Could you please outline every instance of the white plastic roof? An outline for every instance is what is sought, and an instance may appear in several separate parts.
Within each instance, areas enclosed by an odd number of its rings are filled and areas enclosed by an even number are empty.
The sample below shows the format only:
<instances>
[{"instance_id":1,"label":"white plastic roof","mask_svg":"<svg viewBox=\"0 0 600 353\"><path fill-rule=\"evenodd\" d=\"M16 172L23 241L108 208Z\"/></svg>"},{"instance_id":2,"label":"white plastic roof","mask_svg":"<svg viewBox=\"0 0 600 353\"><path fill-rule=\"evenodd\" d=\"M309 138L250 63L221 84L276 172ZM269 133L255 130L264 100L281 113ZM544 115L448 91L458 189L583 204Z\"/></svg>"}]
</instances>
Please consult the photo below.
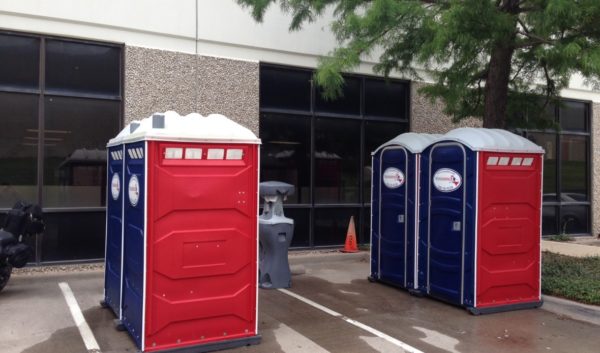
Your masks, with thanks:
<instances>
[{"instance_id":1,"label":"white plastic roof","mask_svg":"<svg viewBox=\"0 0 600 353\"><path fill-rule=\"evenodd\" d=\"M135 120L130 123L113 138L108 141L107 146L108 147L120 144L124 138L130 134L131 129L132 125L138 125L141 123L137 120Z\"/></svg>"},{"instance_id":2,"label":"white plastic roof","mask_svg":"<svg viewBox=\"0 0 600 353\"><path fill-rule=\"evenodd\" d=\"M212 114L207 116L203 116L197 113L192 113L185 116L181 116L176 112L172 111L168 111L164 113L156 113L149 117L144 119L139 122L139 127L130 133L126 132L120 139L120 142L127 143L143 140L179 141L196 142L211 142L224 143L229 142L240 143L261 144L260 139L248 129L220 114ZM158 126L153 126L153 116L164 115L164 127ZM116 138L110 141L109 145L115 140L119 139L120 133Z\"/></svg>"},{"instance_id":3,"label":"white plastic roof","mask_svg":"<svg viewBox=\"0 0 600 353\"><path fill-rule=\"evenodd\" d=\"M414 133L410 132L401 134L379 146L372 154L376 153L383 148L387 146L396 145L402 146L408 150L412 153L421 153L423 150L442 136L441 134L436 134Z\"/></svg>"},{"instance_id":4,"label":"white plastic roof","mask_svg":"<svg viewBox=\"0 0 600 353\"><path fill-rule=\"evenodd\" d=\"M474 151L514 152L527 153L544 153L544 149L529 140L525 138L505 130L498 129L476 128L457 128L445 134L440 140L445 141L449 140L459 142L465 145Z\"/></svg>"}]
</instances>

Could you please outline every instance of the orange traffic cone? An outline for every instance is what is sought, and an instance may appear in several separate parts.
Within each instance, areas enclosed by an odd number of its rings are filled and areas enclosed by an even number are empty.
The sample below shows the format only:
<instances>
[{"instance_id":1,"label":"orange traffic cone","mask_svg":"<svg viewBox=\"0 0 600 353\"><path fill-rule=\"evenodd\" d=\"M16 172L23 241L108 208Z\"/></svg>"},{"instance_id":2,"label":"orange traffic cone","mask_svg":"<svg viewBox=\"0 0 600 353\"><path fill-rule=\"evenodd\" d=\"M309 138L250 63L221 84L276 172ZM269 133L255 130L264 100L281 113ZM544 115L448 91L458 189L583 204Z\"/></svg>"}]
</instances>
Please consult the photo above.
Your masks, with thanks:
<instances>
[{"instance_id":1,"label":"orange traffic cone","mask_svg":"<svg viewBox=\"0 0 600 353\"><path fill-rule=\"evenodd\" d=\"M344 249L343 248L342 252L350 253L353 253L358 252L356 235L354 219L352 215L349 222L349 223Z\"/></svg>"}]
</instances>

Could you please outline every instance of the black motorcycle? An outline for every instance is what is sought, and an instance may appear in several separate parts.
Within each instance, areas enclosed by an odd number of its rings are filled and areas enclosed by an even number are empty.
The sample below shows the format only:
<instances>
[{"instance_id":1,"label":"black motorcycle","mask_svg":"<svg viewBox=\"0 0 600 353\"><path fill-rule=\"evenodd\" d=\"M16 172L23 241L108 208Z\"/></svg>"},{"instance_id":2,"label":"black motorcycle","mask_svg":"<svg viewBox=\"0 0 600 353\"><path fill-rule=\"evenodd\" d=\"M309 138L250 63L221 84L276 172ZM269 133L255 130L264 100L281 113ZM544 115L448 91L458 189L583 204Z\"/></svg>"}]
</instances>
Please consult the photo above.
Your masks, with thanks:
<instances>
[{"instance_id":1,"label":"black motorcycle","mask_svg":"<svg viewBox=\"0 0 600 353\"><path fill-rule=\"evenodd\" d=\"M33 249L28 245L24 243L24 240L30 237L43 232L44 226L42 210L38 205L33 205L19 200L8 213L3 226L0 230L0 291L6 286L11 275L13 268L20 268L25 266L33 254Z\"/></svg>"}]
</instances>

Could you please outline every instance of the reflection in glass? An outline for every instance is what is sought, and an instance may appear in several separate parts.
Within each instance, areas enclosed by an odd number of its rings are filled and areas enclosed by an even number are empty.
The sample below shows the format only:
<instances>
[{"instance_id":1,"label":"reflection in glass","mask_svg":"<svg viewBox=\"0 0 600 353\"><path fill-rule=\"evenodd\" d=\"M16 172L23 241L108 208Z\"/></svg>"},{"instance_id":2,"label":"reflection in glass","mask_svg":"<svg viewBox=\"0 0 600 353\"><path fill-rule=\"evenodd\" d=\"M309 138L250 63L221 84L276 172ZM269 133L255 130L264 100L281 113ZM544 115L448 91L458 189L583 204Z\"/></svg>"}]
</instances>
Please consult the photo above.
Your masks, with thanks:
<instances>
[{"instance_id":1,"label":"reflection in glass","mask_svg":"<svg viewBox=\"0 0 600 353\"><path fill-rule=\"evenodd\" d=\"M362 230L358 222L359 209L353 208L327 208L321 209L315 209L315 246L340 245L344 244L351 216L354 216L356 232L360 233ZM356 236L360 239L361 233Z\"/></svg>"},{"instance_id":2,"label":"reflection in glass","mask_svg":"<svg viewBox=\"0 0 600 353\"><path fill-rule=\"evenodd\" d=\"M120 48L116 47L49 39L46 43L46 91L52 93L63 92L120 96Z\"/></svg>"},{"instance_id":3,"label":"reflection in glass","mask_svg":"<svg viewBox=\"0 0 600 353\"><path fill-rule=\"evenodd\" d=\"M588 192L587 182L588 178L587 172L588 160L587 136L565 135L560 136L561 146L561 191L565 197L579 201L586 201Z\"/></svg>"},{"instance_id":4,"label":"reflection in glass","mask_svg":"<svg viewBox=\"0 0 600 353\"><path fill-rule=\"evenodd\" d=\"M588 218L589 210L589 206L585 205L563 205L561 208L560 229L561 233L570 234L578 234L589 233L589 222Z\"/></svg>"},{"instance_id":5,"label":"reflection in glass","mask_svg":"<svg viewBox=\"0 0 600 353\"><path fill-rule=\"evenodd\" d=\"M105 202L106 170L106 142L117 133L119 126L118 122L120 102L59 97L47 97L45 107L46 111L44 185L44 207L85 207L104 206Z\"/></svg>"},{"instance_id":6,"label":"reflection in glass","mask_svg":"<svg viewBox=\"0 0 600 353\"><path fill-rule=\"evenodd\" d=\"M408 131L406 123L389 123L385 122L365 121L365 142L364 159L365 163L363 171L363 201L366 203L370 203L371 199L371 190L372 162L371 153L375 151L379 146L397 136L400 134Z\"/></svg>"},{"instance_id":7,"label":"reflection in glass","mask_svg":"<svg viewBox=\"0 0 600 353\"><path fill-rule=\"evenodd\" d=\"M287 198L286 203L310 203L310 118L304 116L282 115L264 113L261 117L260 124L260 136L262 141L261 152L261 181L273 180L286 182L296 187L295 193Z\"/></svg>"},{"instance_id":8,"label":"reflection in glass","mask_svg":"<svg viewBox=\"0 0 600 353\"><path fill-rule=\"evenodd\" d=\"M0 34L0 87L11 88L38 89L39 82L39 49L40 43L39 39L30 37L7 34Z\"/></svg>"},{"instance_id":9,"label":"reflection in glass","mask_svg":"<svg viewBox=\"0 0 600 353\"><path fill-rule=\"evenodd\" d=\"M573 131L584 132L588 131L587 114L587 104L582 102L566 101L560 102L560 113L559 117L560 121L561 129L565 131Z\"/></svg>"},{"instance_id":10,"label":"reflection in glass","mask_svg":"<svg viewBox=\"0 0 600 353\"><path fill-rule=\"evenodd\" d=\"M532 133L528 133L528 138L533 142L545 149L544 161L543 184L544 201L557 201L557 166L556 159L557 157L556 134L540 133Z\"/></svg>"},{"instance_id":11,"label":"reflection in glass","mask_svg":"<svg viewBox=\"0 0 600 353\"><path fill-rule=\"evenodd\" d=\"M543 206L542 211L542 235L554 235L558 234L556 225L557 209L555 206Z\"/></svg>"},{"instance_id":12,"label":"reflection in glass","mask_svg":"<svg viewBox=\"0 0 600 353\"><path fill-rule=\"evenodd\" d=\"M315 130L315 203L359 203L360 138L360 122L355 120L317 118Z\"/></svg>"},{"instance_id":13,"label":"reflection in glass","mask_svg":"<svg viewBox=\"0 0 600 353\"><path fill-rule=\"evenodd\" d=\"M11 208L18 200L25 200L33 203L37 203L37 157L38 135L38 97L33 95L6 93L0 93L0 100L2 129L0 129L0 208Z\"/></svg>"}]
</instances>

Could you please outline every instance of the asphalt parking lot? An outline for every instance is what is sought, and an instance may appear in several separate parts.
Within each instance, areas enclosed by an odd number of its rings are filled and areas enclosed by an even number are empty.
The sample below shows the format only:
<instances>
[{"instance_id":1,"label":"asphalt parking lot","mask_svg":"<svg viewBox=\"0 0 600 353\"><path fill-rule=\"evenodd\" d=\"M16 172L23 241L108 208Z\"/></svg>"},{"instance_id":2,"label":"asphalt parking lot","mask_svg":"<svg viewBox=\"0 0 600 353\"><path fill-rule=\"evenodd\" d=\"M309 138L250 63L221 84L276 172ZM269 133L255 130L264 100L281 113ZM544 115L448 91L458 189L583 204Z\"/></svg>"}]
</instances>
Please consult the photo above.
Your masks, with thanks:
<instances>
[{"instance_id":1,"label":"asphalt parking lot","mask_svg":"<svg viewBox=\"0 0 600 353\"><path fill-rule=\"evenodd\" d=\"M315 256L293 257L293 261L302 273L293 277L293 287L289 292L276 290L261 290L259 298L259 331L262 336L262 344L228 350L232 353L277 352L345 353L398 352L570 352L597 352L600 341L598 334L599 326L579 321L541 309L518 311L473 317L464 310L431 299L414 297L401 290L367 281L368 263L366 256ZM136 347L126 333L115 330L112 313L98 305L102 297L103 271L87 271L74 273L15 275L5 290L0 293L0 353L79 353L88 351L68 307L59 283L68 284L101 352L136 352Z\"/></svg>"}]
</instances>

